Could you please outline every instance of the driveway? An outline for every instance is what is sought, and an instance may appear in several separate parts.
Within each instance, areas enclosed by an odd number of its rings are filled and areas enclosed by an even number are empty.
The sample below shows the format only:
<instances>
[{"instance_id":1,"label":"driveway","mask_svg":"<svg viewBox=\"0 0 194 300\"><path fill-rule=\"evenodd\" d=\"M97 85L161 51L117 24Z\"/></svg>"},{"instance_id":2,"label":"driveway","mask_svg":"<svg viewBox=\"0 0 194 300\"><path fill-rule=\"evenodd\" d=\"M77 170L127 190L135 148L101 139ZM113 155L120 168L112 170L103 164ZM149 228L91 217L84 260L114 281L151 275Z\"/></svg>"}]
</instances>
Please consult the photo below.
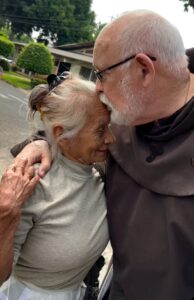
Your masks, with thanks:
<instances>
[{"instance_id":1,"label":"driveway","mask_svg":"<svg viewBox=\"0 0 194 300\"><path fill-rule=\"evenodd\" d=\"M21 90L13 87L1 80L0 81L0 176L6 167L10 163L12 159L10 153L10 148L17 143L23 140L30 134L31 130L27 120L27 115L28 105L27 107L28 99L28 94Z\"/></svg>"}]
</instances>

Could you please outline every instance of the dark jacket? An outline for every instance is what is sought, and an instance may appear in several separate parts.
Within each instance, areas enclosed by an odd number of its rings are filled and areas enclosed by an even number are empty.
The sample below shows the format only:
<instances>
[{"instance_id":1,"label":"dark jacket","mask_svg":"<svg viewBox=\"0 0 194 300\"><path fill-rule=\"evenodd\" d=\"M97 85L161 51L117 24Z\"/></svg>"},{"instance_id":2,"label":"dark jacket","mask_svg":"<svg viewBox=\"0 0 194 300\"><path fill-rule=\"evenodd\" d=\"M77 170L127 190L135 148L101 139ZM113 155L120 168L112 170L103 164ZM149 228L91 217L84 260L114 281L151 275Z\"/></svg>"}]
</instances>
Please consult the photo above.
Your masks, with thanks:
<instances>
[{"instance_id":1,"label":"dark jacket","mask_svg":"<svg viewBox=\"0 0 194 300\"><path fill-rule=\"evenodd\" d=\"M128 128L124 127L115 128L117 143L111 151L108 163L106 185L108 217L111 241L114 253L113 262L114 274L110 300L189 300L194 299L194 104L192 99L186 106L171 117L160 121L158 126L155 122L134 128L130 132Z\"/></svg>"}]
</instances>

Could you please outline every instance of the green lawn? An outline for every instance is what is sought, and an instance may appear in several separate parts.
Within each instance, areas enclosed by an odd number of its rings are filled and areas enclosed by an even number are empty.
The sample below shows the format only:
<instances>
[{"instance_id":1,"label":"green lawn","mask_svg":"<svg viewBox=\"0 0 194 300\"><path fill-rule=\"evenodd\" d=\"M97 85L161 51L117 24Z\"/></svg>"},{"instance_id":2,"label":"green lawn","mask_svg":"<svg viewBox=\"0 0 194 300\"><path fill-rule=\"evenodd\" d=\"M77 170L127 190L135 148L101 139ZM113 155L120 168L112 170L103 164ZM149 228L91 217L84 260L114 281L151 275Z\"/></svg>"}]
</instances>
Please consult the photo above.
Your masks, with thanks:
<instances>
[{"instance_id":1,"label":"green lawn","mask_svg":"<svg viewBox=\"0 0 194 300\"><path fill-rule=\"evenodd\" d=\"M21 75L14 72L3 72L2 78L1 79L10 84L14 86L15 87L24 89L29 90L31 89L30 80L30 79L26 77Z\"/></svg>"}]
</instances>

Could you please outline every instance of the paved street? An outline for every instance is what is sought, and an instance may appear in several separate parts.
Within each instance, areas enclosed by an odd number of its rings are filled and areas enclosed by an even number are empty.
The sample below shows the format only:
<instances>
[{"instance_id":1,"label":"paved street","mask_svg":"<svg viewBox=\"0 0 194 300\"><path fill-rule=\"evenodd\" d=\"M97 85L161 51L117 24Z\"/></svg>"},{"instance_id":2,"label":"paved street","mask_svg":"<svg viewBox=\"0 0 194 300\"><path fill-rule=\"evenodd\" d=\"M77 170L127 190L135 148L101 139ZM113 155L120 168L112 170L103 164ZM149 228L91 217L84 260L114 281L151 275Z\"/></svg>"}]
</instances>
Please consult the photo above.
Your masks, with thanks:
<instances>
[{"instance_id":1,"label":"paved street","mask_svg":"<svg viewBox=\"0 0 194 300\"><path fill-rule=\"evenodd\" d=\"M3 171L10 162L12 158L9 151L10 147L23 140L28 136L31 131L28 124L27 117L27 101L28 95L24 92L9 85L1 80L0 81L0 176Z\"/></svg>"}]
</instances>

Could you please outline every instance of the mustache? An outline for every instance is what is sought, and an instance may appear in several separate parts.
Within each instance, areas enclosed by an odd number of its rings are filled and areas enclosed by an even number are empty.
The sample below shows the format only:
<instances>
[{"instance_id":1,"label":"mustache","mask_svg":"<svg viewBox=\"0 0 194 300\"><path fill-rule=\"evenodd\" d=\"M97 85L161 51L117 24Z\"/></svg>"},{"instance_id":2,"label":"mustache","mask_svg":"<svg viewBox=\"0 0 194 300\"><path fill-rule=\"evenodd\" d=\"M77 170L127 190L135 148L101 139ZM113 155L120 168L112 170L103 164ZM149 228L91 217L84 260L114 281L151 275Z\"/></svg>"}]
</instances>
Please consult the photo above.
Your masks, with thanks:
<instances>
[{"instance_id":1,"label":"mustache","mask_svg":"<svg viewBox=\"0 0 194 300\"><path fill-rule=\"evenodd\" d=\"M100 93L99 97L101 102L106 105L109 111L112 111L113 109L113 107L109 100L104 93Z\"/></svg>"}]
</instances>

